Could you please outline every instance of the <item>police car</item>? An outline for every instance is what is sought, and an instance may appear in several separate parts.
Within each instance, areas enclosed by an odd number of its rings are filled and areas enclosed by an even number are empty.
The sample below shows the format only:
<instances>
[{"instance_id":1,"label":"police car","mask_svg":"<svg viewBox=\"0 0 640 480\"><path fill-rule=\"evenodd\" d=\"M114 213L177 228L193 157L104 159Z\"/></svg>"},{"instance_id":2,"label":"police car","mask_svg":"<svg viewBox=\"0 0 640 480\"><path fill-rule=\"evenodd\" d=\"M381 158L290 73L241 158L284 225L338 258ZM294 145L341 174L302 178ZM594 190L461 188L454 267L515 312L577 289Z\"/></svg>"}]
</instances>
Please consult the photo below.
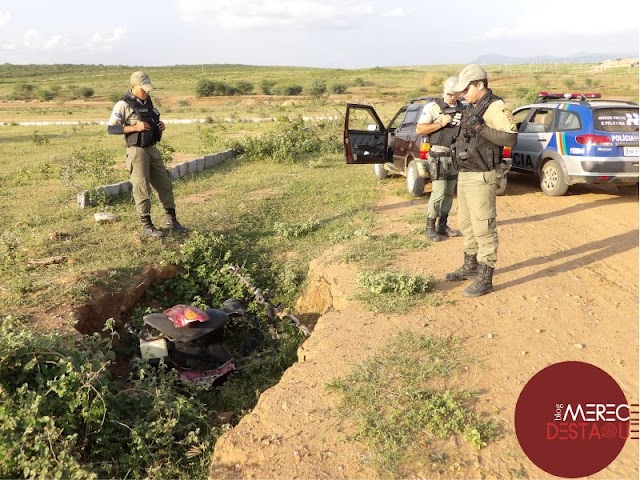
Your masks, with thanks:
<instances>
[{"instance_id":1,"label":"police car","mask_svg":"<svg viewBox=\"0 0 640 480\"><path fill-rule=\"evenodd\" d=\"M541 190L549 196L561 196L567 193L569 186L578 183L603 184L614 184L622 193L633 193L638 191L639 170L639 108L637 103L602 99L600 93L574 93L564 94L540 92L537 103L520 107L513 111L513 116L518 128L517 143L510 151L507 147L502 155L511 158L513 171L539 175Z\"/></svg>"}]
</instances>

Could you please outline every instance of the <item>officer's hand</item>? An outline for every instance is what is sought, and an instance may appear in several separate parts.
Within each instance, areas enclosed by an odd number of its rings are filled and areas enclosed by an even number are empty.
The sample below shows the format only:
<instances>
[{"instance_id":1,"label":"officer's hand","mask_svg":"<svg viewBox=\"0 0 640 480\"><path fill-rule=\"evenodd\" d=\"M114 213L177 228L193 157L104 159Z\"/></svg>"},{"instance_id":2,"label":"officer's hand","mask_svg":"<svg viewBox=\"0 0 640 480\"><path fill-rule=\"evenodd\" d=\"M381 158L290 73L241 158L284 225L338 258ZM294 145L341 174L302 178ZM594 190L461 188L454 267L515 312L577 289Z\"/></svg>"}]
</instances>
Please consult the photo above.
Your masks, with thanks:
<instances>
[{"instance_id":1,"label":"officer's hand","mask_svg":"<svg viewBox=\"0 0 640 480\"><path fill-rule=\"evenodd\" d=\"M448 115L444 114L439 116L436 122L437 123L442 127L444 127L453 121L451 115Z\"/></svg>"},{"instance_id":2,"label":"officer's hand","mask_svg":"<svg viewBox=\"0 0 640 480\"><path fill-rule=\"evenodd\" d=\"M159 120L158 127L160 131L163 131L165 129L165 125L164 122L160 121Z\"/></svg>"},{"instance_id":3,"label":"officer's hand","mask_svg":"<svg viewBox=\"0 0 640 480\"><path fill-rule=\"evenodd\" d=\"M451 123L454 126L460 125L462 117L462 113L458 112L453 117Z\"/></svg>"},{"instance_id":4,"label":"officer's hand","mask_svg":"<svg viewBox=\"0 0 640 480\"><path fill-rule=\"evenodd\" d=\"M150 126L148 123L141 121L139 121L136 125L138 128L137 132L141 132L146 130L150 130Z\"/></svg>"},{"instance_id":5,"label":"officer's hand","mask_svg":"<svg viewBox=\"0 0 640 480\"><path fill-rule=\"evenodd\" d=\"M464 124L465 129L473 132L477 134L482 129L484 125L484 121L481 117L477 115L473 115L466 120Z\"/></svg>"}]
</instances>

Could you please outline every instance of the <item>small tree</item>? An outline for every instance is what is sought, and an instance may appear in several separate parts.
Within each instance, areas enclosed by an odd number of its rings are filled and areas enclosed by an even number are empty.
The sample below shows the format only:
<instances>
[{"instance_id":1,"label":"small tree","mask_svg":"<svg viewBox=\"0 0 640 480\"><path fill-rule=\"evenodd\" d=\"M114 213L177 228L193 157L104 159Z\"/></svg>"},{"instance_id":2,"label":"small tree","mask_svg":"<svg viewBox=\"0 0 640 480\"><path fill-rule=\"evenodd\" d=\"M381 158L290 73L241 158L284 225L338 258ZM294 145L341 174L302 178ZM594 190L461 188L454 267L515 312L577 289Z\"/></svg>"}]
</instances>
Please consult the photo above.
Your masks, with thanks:
<instances>
[{"instance_id":1,"label":"small tree","mask_svg":"<svg viewBox=\"0 0 640 480\"><path fill-rule=\"evenodd\" d=\"M327 90L327 86L325 81L320 79L315 79L312 83L309 89L308 94L317 99L326 94Z\"/></svg>"},{"instance_id":2,"label":"small tree","mask_svg":"<svg viewBox=\"0 0 640 480\"><path fill-rule=\"evenodd\" d=\"M302 94L303 88L301 85L293 84L291 85L287 85L281 86L277 88L277 93L281 95L290 96L294 96Z\"/></svg>"},{"instance_id":3,"label":"small tree","mask_svg":"<svg viewBox=\"0 0 640 480\"><path fill-rule=\"evenodd\" d=\"M333 84L331 87L332 92L335 94L343 94L347 92L347 86L344 84Z\"/></svg>"},{"instance_id":4,"label":"small tree","mask_svg":"<svg viewBox=\"0 0 640 480\"><path fill-rule=\"evenodd\" d=\"M239 94L243 95L247 95L251 94L254 88L254 86L252 83L244 81L240 81L237 83L237 87Z\"/></svg>"},{"instance_id":5,"label":"small tree","mask_svg":"<svg viewBox=\"0 0 640 480\"><path fill-rule=\"evenodd\" d=\"M266 95L272 95L272 89L276 82L271 80L263 79L260 84L260 88L263 94Z\"/></svg>"}]
</instances>

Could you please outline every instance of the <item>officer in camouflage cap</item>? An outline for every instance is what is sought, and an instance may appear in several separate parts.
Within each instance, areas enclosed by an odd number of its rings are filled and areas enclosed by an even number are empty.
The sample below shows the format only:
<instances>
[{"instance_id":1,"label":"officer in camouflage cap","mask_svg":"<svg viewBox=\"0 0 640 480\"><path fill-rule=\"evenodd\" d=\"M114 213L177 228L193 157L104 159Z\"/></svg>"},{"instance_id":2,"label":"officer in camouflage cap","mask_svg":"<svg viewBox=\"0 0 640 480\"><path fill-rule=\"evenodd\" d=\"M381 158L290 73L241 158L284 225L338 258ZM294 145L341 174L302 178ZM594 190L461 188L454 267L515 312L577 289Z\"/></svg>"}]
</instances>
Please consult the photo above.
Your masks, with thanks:
<instances>
[{"instance_id":1,"label":"officer in camouflage cap","mask_svg":"<svg viewBox=\"0 0 640 480\"><path fill-rule=\"evenodd\" d=\"M459 281L473 278L473 283L463 291L463 296L474 297L481 296L494 290L492 280L497 259L498 237L496 225L496 194L499 184L499 170L503 146L514 146L517 139L517 128L509 110L501 98L496 96L488 86L487 72L479 65L473 64L464 67L460 73L454 90L461 93L469 103L463 114L462 120L456 136L455 157L459 172L458 181L458 223L464 238L464 263L458 270L446 274L446 281Z\"/></svg>"},{"instance_id":2,"label":"officer in camouflage cap","mask_svg":"<svg viewBox=\"0 0 640 480\"><path fill-rule=\"evenodd\" d=\"M124 135L127 147L126 152L126 166L130 174L133 195L137 212L140 216L144 234L153 237L162 237L164 232L156 228L152 222L150 214L151 204L151 188L155 189L166 213L165 225L168 229L183 233L189 231L177 221L172 183L156 144L161 138L165 125L160 119L159 111L153 106L149 93L154 87L146 73L138 70L131 75L129 92L115 104L108 122L108 134Z\"/></svg>"}]
</instances>

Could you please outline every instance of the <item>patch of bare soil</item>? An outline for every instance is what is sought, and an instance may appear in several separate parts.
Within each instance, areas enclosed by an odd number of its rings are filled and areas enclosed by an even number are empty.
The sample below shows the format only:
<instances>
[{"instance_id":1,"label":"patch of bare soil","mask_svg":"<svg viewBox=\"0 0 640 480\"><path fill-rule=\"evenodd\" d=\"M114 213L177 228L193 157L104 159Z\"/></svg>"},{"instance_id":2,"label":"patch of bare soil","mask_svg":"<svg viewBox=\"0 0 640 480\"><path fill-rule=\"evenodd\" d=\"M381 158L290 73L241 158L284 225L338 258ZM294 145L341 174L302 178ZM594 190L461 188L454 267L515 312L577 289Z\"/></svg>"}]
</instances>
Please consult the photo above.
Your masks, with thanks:
<instances>
[{"instance_id":1,"label":"patch of bare soil","mask_svg":"<svg viewBox=\"0 0 640 480\"><path fill-rule=\"evenodd\" d=\"M470 368L460 380L463 387L482 392L476 410L493 414L503 427L501 438L478 452L459 439L449 439L444 447L458 468L419 473L422 478L553 478L530 462L519 447L513 426L514 409L521 389L534 374L552 363L571 360L586 361L602 368L617 380L631 404L638 401L638 198L619 196L613 188L576 187L571 196L548 198L530 180L513 175L507 196L498 199L500 248L499 261L494 277L495 293L471 300L460 295L467 284L443 282L444 273L458 267L462 260L462 238L450 239L407 253L395 261L392 268L412 273L426 273L435 276L437 294L454 301L435 306L424 304L403 315L372 314L354 299L356 265L339 262L340 248L331 249L311 264L308 290L298 306L298 312L321 315L312 335L299 349L298 362L286 371L280 383L262 394L256 408L218 441L214 452L210 478L351 478L375 478L379 474L363 461L367 454L364 446L348 440L355 428L335 415L338 398L324 387L332 378L344 376L402 329L433 336L453 334L463 338ZM381 199L377 211L380 233L405 232L417 227L406 220L426 209L427 198L411 200L390 196ZM591 477L597 479L626 479L638 477L638 443L629 440L620 455L608 468Z\"/></svg>"}]
</instances>

